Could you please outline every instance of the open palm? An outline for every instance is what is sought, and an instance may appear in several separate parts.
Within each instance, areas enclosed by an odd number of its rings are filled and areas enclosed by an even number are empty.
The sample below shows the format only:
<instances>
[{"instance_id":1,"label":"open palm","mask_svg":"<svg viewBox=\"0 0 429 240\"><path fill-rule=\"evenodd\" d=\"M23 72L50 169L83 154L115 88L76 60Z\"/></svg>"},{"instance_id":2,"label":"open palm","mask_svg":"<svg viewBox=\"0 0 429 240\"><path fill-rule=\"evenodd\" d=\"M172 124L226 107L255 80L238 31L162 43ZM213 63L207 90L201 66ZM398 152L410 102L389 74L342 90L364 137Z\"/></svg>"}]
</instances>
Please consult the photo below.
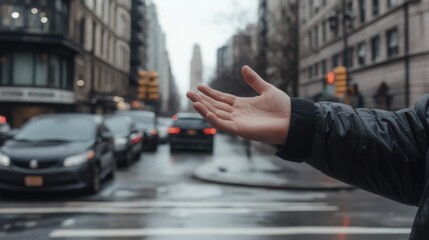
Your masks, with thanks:
<instances>
[{"instance_id":1,"label":"open palm","mask_svg":"<svg viewBox=\"0 0 429 240\"><path fill-rule=\"evenodd\" d=\"M249 66L243 66L242 73L244 79L259 95L255 97L247 98L238 97L215 90L206 86L199 86L198 90L202 93L190 92L186 95L194 102L193 106L211 125L224 131L250 139L275 144L283 144L286 138L289 126L290 120L291 105L289 96L272 85L266 82L255 73Z\"/></svg>"}]
</instances>

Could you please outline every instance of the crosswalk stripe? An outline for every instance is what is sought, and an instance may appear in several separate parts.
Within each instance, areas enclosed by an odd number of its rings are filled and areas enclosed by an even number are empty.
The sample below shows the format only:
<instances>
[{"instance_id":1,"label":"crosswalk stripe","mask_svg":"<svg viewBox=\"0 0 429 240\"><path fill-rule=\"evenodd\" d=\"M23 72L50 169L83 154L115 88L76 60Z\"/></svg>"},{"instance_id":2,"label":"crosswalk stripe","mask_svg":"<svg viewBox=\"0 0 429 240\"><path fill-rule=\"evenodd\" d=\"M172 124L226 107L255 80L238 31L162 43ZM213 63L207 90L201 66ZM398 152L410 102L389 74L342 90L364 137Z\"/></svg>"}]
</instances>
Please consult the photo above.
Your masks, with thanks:
<instances>
[{"instance_id":1,"label":"crosswalk stripe","mask_svg":"<svg viewBox=\"0 0 429 240\"><path fill-rule=\"evenodd\" d=\"M137 214L160 213L168 214L173 213L202 214L244 214L256 212L317 212L336 211L339 209L335 206L300 205L296 206L287 206L280 208L123 208L101 207L51 207L39 208L35 207L31 208L10 208L0 209L0 215L9 214L47 214L70 213L87 213L110 214Z\"/></svg>"},{"instance_id":2,"label":"crosswalk stripe","mask_svg":"<svg viewBox=\"0 0 429 240\"><path fill-rule=\"evenodd\" d=\"M122 208L137 207L174 207L195 208L199 208L203 207L208 208L229 207L230 208L237 207L260 208L278 208L294 206L310 205L314 206L325 205L327 204L323 202L183 202L177 201L173 202L167 201L137 201L133 202L68 202L64 205L74 207L79 206L79 207L83 206L110 207Z\"/></svg>"},{"instance_id":3,"label":"crosswalk stripe","mask_svg":"<svg viewBox=\"0 0 429 240\"><path fill-rule=\"evenodd\" d=\"M133 237L156 236L227 236L248 236L263 235L267 236L272 235L331 235L335 234L364 235L369 235L388 234L386 235L410 234L410 228L385 228L363 227L332 227L326 226L320 227L304 226L302 227L286 227L264 228L198 228L194 229L182 228L162 228L130 229L64 229L54 230L50 235L51 238L58 238L77 237L81 238L90 237Z\"/></svg>"}]
</instances>

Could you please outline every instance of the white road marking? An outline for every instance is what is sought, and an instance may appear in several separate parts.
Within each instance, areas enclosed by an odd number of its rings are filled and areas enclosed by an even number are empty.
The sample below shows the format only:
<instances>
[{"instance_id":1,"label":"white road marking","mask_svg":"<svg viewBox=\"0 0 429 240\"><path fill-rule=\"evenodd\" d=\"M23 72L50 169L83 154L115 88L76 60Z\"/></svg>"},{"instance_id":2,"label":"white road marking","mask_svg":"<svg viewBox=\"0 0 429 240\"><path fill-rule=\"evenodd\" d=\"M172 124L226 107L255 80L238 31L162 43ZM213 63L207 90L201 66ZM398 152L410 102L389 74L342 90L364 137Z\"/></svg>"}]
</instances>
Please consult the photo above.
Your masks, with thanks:
<instances>
[{"instance_id":1,"label":"white road marking","mask_svg":"<svg viewBox=\"0 0 429 240\"><path fill-rule=\"evenodd\" d=\"M256 212L318 212L337 211L338 207L334 206L312 205L299 205L293 206L285 206L280 208L274 207L276 208L123 208L101 207L55 207L11 208L0 209L0 215L9 214L47 214L70 213L82 213L115 214L138 214L159 213L174 214L180 211L190 214L246 214Z\"/></svg>"},{"instance_id":2,"label":"white road marking","mask_svg":"<svg viewBox=\"0 0 429 240\"><path fill-rule=\"evenodd\" d=\"M136 201L134 202L68 202L64 205L68 206L79 207L83 206L106 207L124 208L141 207L172 207L195 208L232 208L236 207L243 208L243 207L250 208L278 208L294 206L309 205L313 206L326 205L326 203L322 202L183 202L177 201L173 202L167 201Z\"/></svg>"},{"instance_id":3,"label":"white road marking","mask_svg":"<svg viewBox=\"0 0 429 240\"><path fill-rule=\"evenodd\" d=\"M65 219L67 220L63 221L62 226L65 227L69 227L75 225L76 222L75 219L71 218L69 219Z\"/></svg>"},{"instance_id":4,"label":"white road marking","mask_svg":"<svg viewBox=\"0 0 429 240\"><path fill-rule=\"evenodd\" d=\"M50 238L68 238L103 237L133 237L156 236L237 236L262 235L266 236L275 235L331 235L338 234L361 235L376 235L380 234L395 235L410 234L410 228L385 228L363 227L316 227L304 226L302 227L286 227L264 228L197 228L193 229L185 228L164 228L130 229L72 229L56 230L50 233Z\"/></svg>"}]
</instances>

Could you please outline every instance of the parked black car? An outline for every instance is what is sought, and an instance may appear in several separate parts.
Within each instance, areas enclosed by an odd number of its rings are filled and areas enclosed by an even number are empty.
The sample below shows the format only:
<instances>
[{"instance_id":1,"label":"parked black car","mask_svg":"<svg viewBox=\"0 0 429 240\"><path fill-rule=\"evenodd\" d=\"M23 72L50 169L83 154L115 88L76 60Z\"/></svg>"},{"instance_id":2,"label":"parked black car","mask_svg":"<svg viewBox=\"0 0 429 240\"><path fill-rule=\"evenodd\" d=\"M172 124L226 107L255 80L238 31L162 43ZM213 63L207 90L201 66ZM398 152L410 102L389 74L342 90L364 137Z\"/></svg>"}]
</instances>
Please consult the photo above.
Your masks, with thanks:
<instances>
[{"instance_id":1,"label":"parked black car","mask_svg":"<svg viewBox=\"0 0 429 240\"><path fill-rule=\"evenodd\" d=\"M156 117L154 112L146 111L125 111L123 112L119 112L116 114L121 115L130 116L138 129L144 132L143 145L143 150L153 151L157 151L159 140L158 132L156 122Z\"/></svg>"},{"instance_id":2,"label":"parked black car","mask_svg":"<svg viewBox=\"0 0 429 240\"><path fill-rule=\"evenodd\" d=\"M143 133L138 130L132 120L129 116L114 115L110 115L105 117L105 123L108 129L113 133L114 137L114 155L118 163L123 164L127 166L131 165L134 161L139 159L142 151L142 147Z\"/></svg>"},{"instance_id":3,"label":"parked black car","mask_svg":"<svg viewBox=\"0 0 429 240\"><path fill-rule=\"evenodd\" d=\"M170 143L170 148L171 152L173 152L180 148L189 149L201 149L211 153L213 152L214 142L214 137L217 131L207 123L205 119L200 116L201 115L190 113L180 113L173 118L175 119L172 125L169 129Z\"/></svg>"},{"instance_id":4,"label":"parked black car","mask_svg":"<svg viewBox=\"0 0 429 240\"><path fill-rule=\"evenodd\" d=\"M50 115L42 115L31 120L15 135L13 139L7 141L0 149L0 189L7 190L30 190L37 191L85 189L93 193L98 191L101 187L102 179L109 177L114 178L116 164L113 154L113 140L112 133L105 127L102 117L88 114L52 114Z\"/></svg>"}]
</instances>

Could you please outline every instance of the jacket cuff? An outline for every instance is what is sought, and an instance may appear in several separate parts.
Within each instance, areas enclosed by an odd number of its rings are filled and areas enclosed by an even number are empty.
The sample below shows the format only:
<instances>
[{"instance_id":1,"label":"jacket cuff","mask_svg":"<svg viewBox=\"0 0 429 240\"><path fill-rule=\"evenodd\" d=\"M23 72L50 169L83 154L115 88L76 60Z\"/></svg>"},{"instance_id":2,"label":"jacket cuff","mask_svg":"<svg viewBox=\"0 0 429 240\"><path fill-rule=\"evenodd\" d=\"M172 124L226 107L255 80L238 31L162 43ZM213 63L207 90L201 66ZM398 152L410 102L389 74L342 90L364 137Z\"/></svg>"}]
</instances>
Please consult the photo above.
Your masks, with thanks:
<instances>
[{"instance_id":1,"label":"jacket cuff","mask_svg":"<svg viewBox=\"0 0 429 240\"><path fill-rule=\"evenodd\" d=\"M311 154L313 138L315 133L316 121L316 115L315 110L314 103L308 100L296 98L291 98L291 118L288 135L284 145L279 147L278 152L277 150L276 155L286 160L297 162L302 162Z\"/></svg>"}]
</instances>

